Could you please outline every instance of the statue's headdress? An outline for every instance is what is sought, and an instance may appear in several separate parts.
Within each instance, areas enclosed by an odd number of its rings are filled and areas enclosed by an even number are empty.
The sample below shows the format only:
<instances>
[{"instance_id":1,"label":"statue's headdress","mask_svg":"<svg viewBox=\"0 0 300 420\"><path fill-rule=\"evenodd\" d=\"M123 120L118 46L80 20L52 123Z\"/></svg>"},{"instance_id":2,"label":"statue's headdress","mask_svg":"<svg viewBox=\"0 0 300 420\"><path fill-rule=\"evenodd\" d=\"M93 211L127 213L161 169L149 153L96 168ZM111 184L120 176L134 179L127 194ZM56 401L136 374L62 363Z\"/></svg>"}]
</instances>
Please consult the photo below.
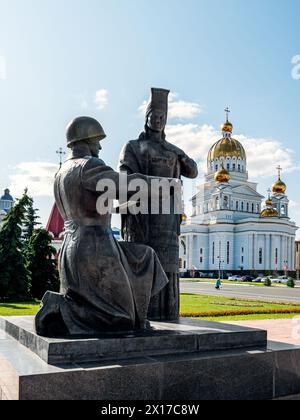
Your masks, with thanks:
<instances>
[{"instance_id":1,"label":"statue's headdress","mask_svg":"<svg viewBox=\"0 0 300 420\"><path fill-rule=\"evenodd\" d=\"M151 94L149 102L147 106L146 113L146 120L147 120L150 113L154 110L157 110L164 111L167 115L168 111L168 98L170 91L165 89L152 88L151 90Z\"/></svg>"}]
</instances>

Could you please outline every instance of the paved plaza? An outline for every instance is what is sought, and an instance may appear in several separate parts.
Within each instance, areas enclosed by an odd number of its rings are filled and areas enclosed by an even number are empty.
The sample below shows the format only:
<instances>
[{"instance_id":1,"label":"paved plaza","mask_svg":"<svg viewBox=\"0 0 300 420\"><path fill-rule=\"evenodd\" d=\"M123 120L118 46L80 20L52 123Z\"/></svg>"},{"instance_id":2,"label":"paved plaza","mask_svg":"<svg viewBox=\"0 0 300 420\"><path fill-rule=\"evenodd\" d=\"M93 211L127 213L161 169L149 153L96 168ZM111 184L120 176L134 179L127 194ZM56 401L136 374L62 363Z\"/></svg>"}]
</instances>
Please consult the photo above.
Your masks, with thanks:
<instances>
[{"instance_id":1,"label":"paved plaza","mask_svg":"<svg viewBox=\"0 0 300 420\"><path fill-rule=\"evenodd\" d=\"M268 340L282 343L286 343L298 346L300 346L300 317L298 317L294 319L285 319L263 320L234 321L226 321L226 324L230 324L240 326L253 328L257 329L268 330Z\"/></svg>"}]
</instances>

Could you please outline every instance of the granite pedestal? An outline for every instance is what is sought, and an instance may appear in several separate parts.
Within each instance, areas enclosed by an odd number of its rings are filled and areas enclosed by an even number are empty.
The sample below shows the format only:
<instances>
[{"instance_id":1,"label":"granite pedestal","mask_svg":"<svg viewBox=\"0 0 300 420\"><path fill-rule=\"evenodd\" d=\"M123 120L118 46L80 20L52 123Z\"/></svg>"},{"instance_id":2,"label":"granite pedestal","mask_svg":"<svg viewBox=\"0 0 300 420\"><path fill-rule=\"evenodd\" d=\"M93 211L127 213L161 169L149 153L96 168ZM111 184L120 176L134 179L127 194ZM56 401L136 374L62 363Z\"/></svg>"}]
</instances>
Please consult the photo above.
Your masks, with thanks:
<instances>
[{"instance_id":1,"label":"granite pedestal","mask_svg":"<svg viewBox=\"0 0 300 420\"><path fill-rule=\"evenodd\" d=\"M273 343L266 343L266 332L242 327L185 319L178 323L162 324L153 323L153 332L129 336L106 336L93 338L59 339L49 339L36 336L33 330L33 318L29 317L0 319L0 399L33 400L176 400L270 399L300 393L300 348Z\"/></svg>"}]
</instances>

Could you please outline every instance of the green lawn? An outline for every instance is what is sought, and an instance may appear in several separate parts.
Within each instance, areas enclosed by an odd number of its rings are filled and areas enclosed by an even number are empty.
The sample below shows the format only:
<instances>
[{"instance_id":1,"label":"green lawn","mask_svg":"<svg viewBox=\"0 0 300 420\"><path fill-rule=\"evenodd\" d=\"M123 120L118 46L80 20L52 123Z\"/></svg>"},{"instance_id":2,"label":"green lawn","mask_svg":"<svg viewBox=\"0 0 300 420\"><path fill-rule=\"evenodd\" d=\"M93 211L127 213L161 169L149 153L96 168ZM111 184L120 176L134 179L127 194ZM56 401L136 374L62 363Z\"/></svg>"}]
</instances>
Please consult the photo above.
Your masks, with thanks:
<instances>
[{"instance_id":1,"label":"green lawn","mask_svg":"<svg viewBox=\"0 0 300 420\"><path fill-rule=\"evenodd\" d=\"M241 299L219 296L200 295L190 294L181 294L181 314L182 316L199 318L212 321L248 320L287 318L291 318L295 316L300 316L300 303L278 303ZM0 316L28 316L36 314L40 306L38 302L30 302L26 303L18 303L0 304Z\"/></svg>"},{"instance_id":2,"label":"green lawn","mask_svg":"<svg viewBox=\"0 0 300 420\"><path fill-rule=\"evenodd\" d=\"M230 320L253 319L262 319L285 318L296 316L300 316L300 304L296 303L286 303L268 302L251 300L232 298L228 297L190 294L181 294L181 316L194 317L209 320L213 320L218 321L222 320L226 321Z\"/></svg>"},{"instance_id":3,"label":"green lawn","mask_svg":"<svg viewBox=\"0 0 300 420\"><path fill-rule=\"evenodd\" d=\"M264 283L243 282L224 280L222 280L223 285L224 284L237 285L246 285L256 287L265 287ZM181 279L181 282L205 283L207 283L215 285L216 281L216 279ZM287 285L275 283L274 284L273 282L272 287L287 287Z\"/></svg>"},{"instance_id":4,"label":"green lawn","mask_svg":"<svg viewBox=\"0 0 300 420\"><path fill-rule=\"evenodd\" d=\"M40 304L36 302L30 302L28 303L14 303L0 304L0 316L27 316L36 315L39 309Z\"/></svg>"}]
</instances>

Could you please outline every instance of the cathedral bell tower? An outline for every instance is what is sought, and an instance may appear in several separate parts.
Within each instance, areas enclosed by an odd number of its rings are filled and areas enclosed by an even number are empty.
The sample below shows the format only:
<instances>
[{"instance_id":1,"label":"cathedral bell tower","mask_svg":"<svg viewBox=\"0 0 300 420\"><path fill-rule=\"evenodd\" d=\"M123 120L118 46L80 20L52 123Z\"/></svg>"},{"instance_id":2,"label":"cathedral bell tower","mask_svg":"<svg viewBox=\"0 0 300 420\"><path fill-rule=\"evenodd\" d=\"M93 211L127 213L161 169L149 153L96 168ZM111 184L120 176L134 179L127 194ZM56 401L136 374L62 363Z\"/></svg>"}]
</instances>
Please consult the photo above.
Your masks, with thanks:
<instances>
[{"instance_id":1,"label":"cathedral bell tower","mask_svg":"<svg viewBox=\"0 0 300 420\"><path fill-rule=\"evenodd\" d=\"M287 188L286 184L282 181L282 177L281 176L282 172L282 168L280 166L277 168L278 172L278 177L277 181L273 184L272 189L272 194L273 208L275 208L281 218L289 218L289 200L286 194Z\"/></svg>"}]
</instances>

